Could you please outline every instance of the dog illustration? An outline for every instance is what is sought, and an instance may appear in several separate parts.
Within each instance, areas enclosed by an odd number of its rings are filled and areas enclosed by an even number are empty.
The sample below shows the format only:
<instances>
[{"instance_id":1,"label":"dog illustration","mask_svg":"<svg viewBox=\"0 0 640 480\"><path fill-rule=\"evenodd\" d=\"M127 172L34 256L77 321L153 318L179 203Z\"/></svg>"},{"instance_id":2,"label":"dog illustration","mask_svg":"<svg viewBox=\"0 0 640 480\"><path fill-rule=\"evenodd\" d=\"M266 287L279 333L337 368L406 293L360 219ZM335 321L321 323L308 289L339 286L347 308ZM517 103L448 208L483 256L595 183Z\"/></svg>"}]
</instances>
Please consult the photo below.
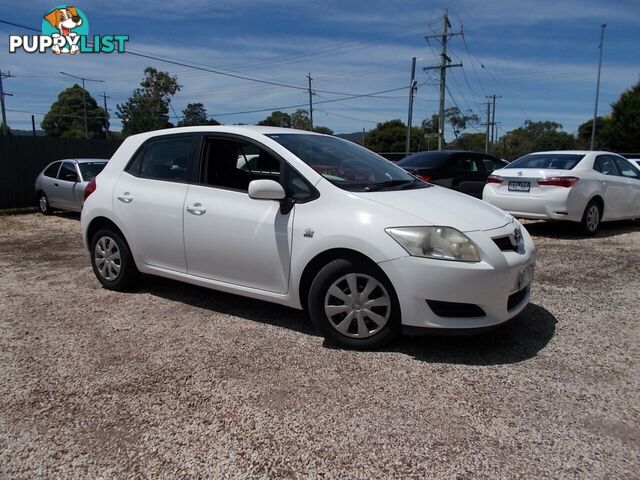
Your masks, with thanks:
<instances>
[{"instance_id":1,"label":"dog illustration","mask_svg":"<svg viewBox=\"0 0 640 480\"><path fill-rule=\"evenodd\" d=\"M83 21L79 15L75 6L67 6L64 8L55 9L43 17L50 25L59 30L60 33L51 34L54 38L64 37L77 37L76 33L72 32L73 29L81 25ZM77 44L73 44L70 49L65 41L64 47L60 49L60 45L54 44L52 51L57 54L64 53L68 53L75 54L79 52L79 47Z\"/></svg>"}]
</instances>

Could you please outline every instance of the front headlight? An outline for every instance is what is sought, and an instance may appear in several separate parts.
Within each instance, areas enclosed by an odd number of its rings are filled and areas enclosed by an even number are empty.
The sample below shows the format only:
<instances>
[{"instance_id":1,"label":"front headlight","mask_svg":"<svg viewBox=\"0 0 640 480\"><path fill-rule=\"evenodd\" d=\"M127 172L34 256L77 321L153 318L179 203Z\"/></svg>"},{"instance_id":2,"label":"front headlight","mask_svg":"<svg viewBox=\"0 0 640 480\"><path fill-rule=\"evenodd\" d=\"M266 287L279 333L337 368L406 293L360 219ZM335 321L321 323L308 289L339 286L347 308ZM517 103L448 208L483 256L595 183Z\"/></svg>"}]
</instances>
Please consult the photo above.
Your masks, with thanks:
<instances>
[{"instance_id":1,"label":"front headlight","mask_svg":"<svg viewBox=\"0 0 640 480\"><path fill-rule=\"evenodd\" d=\"M403 247L410 255L438 259L469 262L480 262L479 248L469 237L455 228L443 226L425 226L423 227L397 227L384 229L387 233Z\"/></svg>"}]
</instances>

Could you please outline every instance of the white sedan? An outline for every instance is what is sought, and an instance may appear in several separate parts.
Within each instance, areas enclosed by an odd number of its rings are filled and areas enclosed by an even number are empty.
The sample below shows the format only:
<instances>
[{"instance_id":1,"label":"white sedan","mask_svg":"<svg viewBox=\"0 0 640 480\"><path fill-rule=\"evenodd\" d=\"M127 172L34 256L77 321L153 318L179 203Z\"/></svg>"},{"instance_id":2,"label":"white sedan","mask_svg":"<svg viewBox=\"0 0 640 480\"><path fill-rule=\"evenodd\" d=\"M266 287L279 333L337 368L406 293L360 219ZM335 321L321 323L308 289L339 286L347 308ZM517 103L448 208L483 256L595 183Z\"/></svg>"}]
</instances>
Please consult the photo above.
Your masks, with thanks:
<instances>
[{"instance_id":1,"label":"white sedan","mask_svg":"<svg viewBox=\"0 0 640 480\"><path fill-rule=\"evenodd\" d=\"M532 153L519 158L507 167L493 172L483 190L483 200L506 211L519 218L551 220L566 220L580 223L583 232L590 235L596 232L601 221L640 218L640 170L626 159L614 153L598 151L554 151Z\"/></svg>"}]
</instances>

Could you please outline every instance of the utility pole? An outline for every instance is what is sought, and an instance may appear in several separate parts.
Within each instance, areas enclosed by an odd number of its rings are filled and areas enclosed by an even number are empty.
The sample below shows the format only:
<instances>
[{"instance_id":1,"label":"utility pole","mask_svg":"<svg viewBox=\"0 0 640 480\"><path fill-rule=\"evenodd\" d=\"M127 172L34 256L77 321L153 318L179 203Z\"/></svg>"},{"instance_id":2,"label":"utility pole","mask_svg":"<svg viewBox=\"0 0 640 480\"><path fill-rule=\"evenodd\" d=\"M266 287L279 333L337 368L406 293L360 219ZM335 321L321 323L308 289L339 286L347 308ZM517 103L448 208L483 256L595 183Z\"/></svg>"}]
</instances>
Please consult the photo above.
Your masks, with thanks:
<instances>
[{"instance_id":1,"label":"utility pole","mask_svg":"<svg viewBox=\"0 0 640 480\"><path fill-rule=\"evenodd\" d=\"M412 116L413 110L414 94L417 89L417 83L415 79L416 57L413 57L412 60L411 75L409 87L409 97L408 116L406 138L405 153L407 156L410 152L411 129L412 127Z\"/></svg>"},{"instance_id":2,"label":"utility pole","mask_svg":"<svg viewBox=\"0 0 640 480\"><path fill-rule=\"evenodd\" d=\"M425 67L424 70L440 70L440 92L438 144L438 150L442 150L444 143L444 119L446 84L446 69L456 67L463 67L462 63L452 64L451 59L447 54L447 41L449 37L463 34L463 31L457 32L448 32L448 28L450 28L451 24L448 18L448 10L446 10L442 18L442 31L441 35L433 35L425 36L425 39L434 38L439 39L441 43L440 64L436 66Z\"/></svg>"},{"instance_id":3,"label":"utility pole","mask_svg":"<svg viewBox=\"0 0 640 480\"><path fill-rule=\"evenodd\" d=\"M595 102L595 106L593 119L592 126L591 139L590 150L594 151L595 144L595 140L596 124L598 105L599 95L600 81L602 61L603 49L603 45L604 31L607 24L601 24L601 33L599 47L599 59L597 79L597 84Z\"/></svg>"},{"instance_id":4,"label":"utility pole","mask_svg":"<svg viewBox=\"0 0 640 480\"><path fill-rule=\"evenodd\" d=\"M106 95L106 91L105 93L104 91L102 96L104 101L105 121L105 137L108 141L109 137L109 123L108 118L109 118L107 106L107 101L110 97Z\"/></svg>"},{"instance_id":5,"label":"utility pole","mask_svg":"<svg viewBox=\"0 0 640 480\"><path fill-rule=\"evenodd\" d=\"M11 95L4 92L2 80L5 78L9 78L13 77L10 72L4 73L0 70L0 104L1 108L2 120L3 135L7 135L8 130L7 123L5 105L5 95Z\"/></svg>"},{"instance_id":6,"label":"utility pole","mask_svg":"<svg viewBox=\"0 0 640 480\"><path fill-rule=\"evenodd\" d=\"M32 125L32 132L34 137L36 136L35 119L35 117L32 113L31 117Z\"/></svg>"},{"instance_id":7,"label":"utility pole","mask_svg":"<svg viewBox=\"0 0 640 480\"><path fill-rule=\"evenodd\" d=\"M78 79L82 81L83 95L84 124L85 134L85 138L89 138L88 131L87 109L86 106L86 96L85 81L104 83L104 80L94 79L85 78L67 73L63 72L58 72L61 74L74 78Z\"/></svg>"},{"instance_id":8,"label":"utility pole","mask_svg":"<svg viewBox=\"0 0 640 480\"><path fill-rule=\"evenodd\" d=\"M313 107L312 98L313 94L312 87L312 78L310 75L310 71L307 76L308 80L308 85L309 103L309 107L310 127L310 131L314 130L313 129Z\"/></svg>"},{"instance_id":9,"label":"utility pole","mask_svg":"<svg viewBox=\"0 0 640 480\"><path fill-rule=\"evenodd\" d=\"M363 126L362 133L362 146L365 147L365 129Z\"/></svg>"},{"instance_id":10,"label":"utility pole","mask_svg":"<svg viewBox=\"0 0 640 480\"><path fill-rule=\"evenodd\" d=\"M485 153L489 153L490 134L491 116L491 102L487 100L486 104L487 108L487 117L485 125L486 125L485 144Z\"/></svg>"},{"instance_id":11,"label":"utility pole","mask_svg":"<svg viewBox=\"0 0 640 480\"><path fill-rule=\"evenodd\" d=\"M490 137L491 143L495 143L497 139L496 127L495 118L495 111L496 99L499 98L503 98L500 96L498 96L494 94L490 96L485 97L492 100L492 104L491 125L491 132Z\"/></svg>"}]
</instances>

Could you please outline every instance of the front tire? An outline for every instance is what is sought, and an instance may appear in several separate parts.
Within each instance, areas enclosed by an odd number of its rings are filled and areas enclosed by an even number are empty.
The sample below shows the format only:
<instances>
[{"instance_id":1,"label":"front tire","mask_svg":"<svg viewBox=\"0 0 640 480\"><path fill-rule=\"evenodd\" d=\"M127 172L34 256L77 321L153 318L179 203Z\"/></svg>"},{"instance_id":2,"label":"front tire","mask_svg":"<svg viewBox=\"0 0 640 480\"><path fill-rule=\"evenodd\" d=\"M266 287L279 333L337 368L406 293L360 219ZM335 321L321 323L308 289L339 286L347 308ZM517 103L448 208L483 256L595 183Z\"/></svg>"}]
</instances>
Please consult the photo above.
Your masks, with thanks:
<instances>
[{"instance_id":1,"label":"front tire","mask_svg":"<svg viewBox=\"0 0 640 480\"><path fill-rule=\"evenodd\" d=\"M597 231L599 227L602 215L602 208L599 202L595 200L591 200L587 205L583 214L580 224L581 231L586 235L590 236L594 235Z\"/></svg>"},{"instance_id":2,"label":"front tire","mask_svg":"<svg viewBox=\"0 0 640 480\"><path fill-rule=\"evenodd\" d=\"M91 262L95 276L105 288L117 291L125 291L131 288L138 276L138 271L127 243L119 233L109 229L102 229L95 233L91 241Z\"/></svg>"},{"instance_id":3,"label":"front tire","mask_svg":"<svg viewBox=\"0 0 640 480\"><path fill-rule=\"evenodd\" d=\"M308 301L310 317L318 329L328 341L343 347L366 350L381 347L395 338L400 333L400 307L393 287L387 278L374 266L362 261L339 259L329 263L319 271L312 283L309 293Z\"/></svg>"},{"instance_id":4,"label":"front tire","mask_svg":"<svg viewBox=\"0 0 640 480\"><path fill-rule=\"evenodd\" d=\"M44 215L49 215L53 212L49 204L48 199L45 193L41 192L38 196L38 208L40 212Z\"/></svg>"}]
</instances>

